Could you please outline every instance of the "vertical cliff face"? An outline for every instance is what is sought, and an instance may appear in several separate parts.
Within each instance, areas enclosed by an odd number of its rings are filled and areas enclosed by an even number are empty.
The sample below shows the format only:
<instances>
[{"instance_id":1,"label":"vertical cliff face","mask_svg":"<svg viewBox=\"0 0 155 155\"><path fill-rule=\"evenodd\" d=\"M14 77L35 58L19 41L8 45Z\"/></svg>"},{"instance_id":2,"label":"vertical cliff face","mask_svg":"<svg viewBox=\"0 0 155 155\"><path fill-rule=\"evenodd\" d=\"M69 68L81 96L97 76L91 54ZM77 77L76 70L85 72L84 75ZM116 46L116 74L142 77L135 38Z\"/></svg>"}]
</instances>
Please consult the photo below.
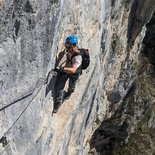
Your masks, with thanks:
<instances>
[{"instance_id":1,"label":"vertical cliff face","mask_svg":"<svg viewBox=\"0 0 155 155\"><path fill-rule=\"evenodd\" d=\"M0 154L5 155L54 155L59 154L59 155L116 154L146 154L150 155L155 153L154 147L155 143L154 134L155 109L154 104L154 67L155 63L154 54L154 34L155 17L154 13L155 3L153 0L143 1L135 1L123 0L111 1L107 0L101 1L86 1L78 0L74 1L54 0L35 1L31 0L26 1L20 0L4 0L0 2L0 104ZM65 101L56 114L52 116L55 78L55 75L48 74L50 69L54 67L56 54L64 49L64 40L69 34L74 34L78 36L79 40L79 47L90 48L91 63L88 69L84 71L77 84L76 90L69 100Z\"/></svg>"},{"instance_id":2,"label":"vertical cliff face","mask_svg":"<svg viewBox=\"0 0 155 155\"><path fill-rule=\"evenodd\" d=\"M0 96L1 94L0 104L0 154L42 154L45 150L49 151L40 146L45 142L39 143L40 138L46 130L46 126L44 124L51 113L49 111L49 116L45 116L47 108L52 110L52 104L45 101L45 87L44 82L48 68L49 63L54 64L55 57L51 55L52 44L54 40L60 9L60 3L57 1L39 1L8 0L4 1L1 1L0 24ZM51 136L49 134L45 139ZM48 126L48 121L46 125Z\"/></svg>"},{"instance_id":3,"label":"vertical cliff face","mask_svg":"<svg viewBox=\"0 0 155 155\"><path fill-rule=\"evenodd\" d=\"M115 64L113 68L114 71L111 70L110 76L107 78L109 82L107 89L109 89L113 82L112 90L107 94L107 100L110 101L109 107L107 110L106 116L104 120L99 127L94 133L90 142L91 152L93 154L102 154L109 155L113 154L130 155L145 154L150 155L155 153L154 150L154 120L154 93L155 95L154 86L154 77L155 73L154 58L154 16L154 11L155 3L152 1L135 1L130 3L129 1L124 1L124 6L122 2L119 6L116 2L111 11L114 13L114 19L111 13L111 17L110 24L114 22L115 29L118 30L113 32L113 37L111 43L113 51L113 55L111 59L113 59ZM119 12L122 13L122 16L126 15L127 21L122 24L122 27L117 27L117 24L121 24L117 15ZM117 60L117 63L120 63L120 68L114 69L117 65L116 64L116 57L119 58L117 52L121 52L122 62ZM122 45L124 41L120 39L127 39L126 44ZM121 35L121 30L122 32L124 27L124 35L125 36ZM121 9L114 11L116 7ZM118 76L114 76L114 72L116 72Z\"/></svg>"}]
</instances>

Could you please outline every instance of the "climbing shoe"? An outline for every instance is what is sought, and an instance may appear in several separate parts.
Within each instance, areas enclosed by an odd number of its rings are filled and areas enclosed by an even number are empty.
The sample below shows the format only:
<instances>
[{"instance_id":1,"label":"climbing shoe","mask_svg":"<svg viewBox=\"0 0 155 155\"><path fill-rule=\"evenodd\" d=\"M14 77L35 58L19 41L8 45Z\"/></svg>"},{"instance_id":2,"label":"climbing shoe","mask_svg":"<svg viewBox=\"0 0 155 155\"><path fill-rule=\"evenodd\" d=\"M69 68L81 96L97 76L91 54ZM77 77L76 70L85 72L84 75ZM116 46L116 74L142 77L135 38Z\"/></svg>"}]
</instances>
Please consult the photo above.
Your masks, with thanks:
<instances>
[{"instance_id":1,"label":"climbing shoe","mask_svg":"<svg viewBox=\"0 0 155 155\"><path fill-rule=\"evenodd\" d=\"M66 92L64 95L64 99L66 100L69 99L72 93L70 92Z\"/></svg>"},{"instance_id":2,"label":"climbing shoe","mask_svg":"<svg viewBox=\"0 0 155 155\"><path fill-rule=\"evenodd\" d=\"M57 113L57 112L60 107L62 103L62 102L59 101L58 103L58 101L54 103L54 106L53 113Z\"/></svg>"}]
</instances>

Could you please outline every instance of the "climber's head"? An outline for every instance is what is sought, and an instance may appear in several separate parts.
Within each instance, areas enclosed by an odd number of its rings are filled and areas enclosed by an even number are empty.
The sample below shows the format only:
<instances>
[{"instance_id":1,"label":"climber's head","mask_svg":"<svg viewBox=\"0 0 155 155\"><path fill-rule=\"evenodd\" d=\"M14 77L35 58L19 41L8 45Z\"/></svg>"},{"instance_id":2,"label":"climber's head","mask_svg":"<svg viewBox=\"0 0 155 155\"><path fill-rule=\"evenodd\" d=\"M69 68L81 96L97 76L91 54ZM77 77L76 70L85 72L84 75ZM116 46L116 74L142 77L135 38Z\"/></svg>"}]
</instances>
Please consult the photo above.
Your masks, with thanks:
<instances>
[{"instance_id":1,"label":"climber's head","mask_svg":"<svg viewBox=\"0 0 155 155\"><path fill-rule=\"evenodd\" d=\"M78 43L78 38L76 36L72 35L67 37L65 42L65 46L67 50L67 51L72 53L72 50L73 52L76 48Z\"/></svg>"},{"instance_id":2,"label":"climber's head","mask_svg":"<svg viewBox=\"0 0 155 155\"><path fill-rule=\"evenodd\" d=\"M76 36L72 35L70 37L69 35L66 39L65 44L77 45L78 43L78 38Z\"/></svg>"}]
</instances>

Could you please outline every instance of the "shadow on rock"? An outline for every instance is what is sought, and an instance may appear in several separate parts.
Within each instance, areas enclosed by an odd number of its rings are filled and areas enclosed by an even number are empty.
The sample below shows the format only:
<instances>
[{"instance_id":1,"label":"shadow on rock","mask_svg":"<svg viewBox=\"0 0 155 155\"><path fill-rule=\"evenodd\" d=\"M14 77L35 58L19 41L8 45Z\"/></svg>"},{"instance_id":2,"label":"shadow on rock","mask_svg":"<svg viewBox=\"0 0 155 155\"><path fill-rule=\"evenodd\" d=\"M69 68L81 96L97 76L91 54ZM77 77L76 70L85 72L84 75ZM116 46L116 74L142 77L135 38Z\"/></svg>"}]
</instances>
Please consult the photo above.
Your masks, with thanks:
<instances>
[{"instance_id":1,"label":"shadow on rock","mask_svg":"<svg viewBox=\"0 0 155 155\"><path fill-rule=\"evenodd\" d=\"M55 88L56 86L55 85L57 77L57 74L54 73L53 75L52 72L49 72L46 79L46 85L47 83L46 87L45 98L47 96L50 91L51 91L51 98L52 96L54 101L55 99Z\"/></svg>"}]
</instances>

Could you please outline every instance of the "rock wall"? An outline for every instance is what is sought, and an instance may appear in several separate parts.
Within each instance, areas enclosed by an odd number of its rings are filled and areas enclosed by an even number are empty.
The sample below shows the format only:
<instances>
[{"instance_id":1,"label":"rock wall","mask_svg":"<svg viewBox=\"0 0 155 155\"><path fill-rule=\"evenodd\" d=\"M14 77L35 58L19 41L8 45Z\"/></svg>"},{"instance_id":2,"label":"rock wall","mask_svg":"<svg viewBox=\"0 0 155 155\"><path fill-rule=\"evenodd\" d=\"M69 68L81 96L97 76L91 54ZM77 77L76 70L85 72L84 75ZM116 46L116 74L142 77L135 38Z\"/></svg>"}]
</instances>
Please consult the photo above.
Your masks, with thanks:
<instances>
[{"instance_id":1,"label":"rock wall","mask_svg":"<svg viewBox=\"0 0 155 155\"><path fill-rule=\"evenodd\" d=\"M143 155L145 154L150 155L154 154L154 112L154 77L155 73L154 58L154 24L154 13L153 15L155 4L153 1L131 1L131 5L129 1L124 1L124 6L122 9L123 3L115 3L112 9L113 14L111 16L110 25L114 24L116 31L113 31L113 36L111 44L113 48L113 55L111 59L113 59L115 64L113 68L110 68L111 72L106 81L105 85L109 84L107 89L112 88L109 93L107 91L107 100L110 101L109 106L107 110L106 116L104 120L99 127L94 133L90 142L91 149L90 154L118 155ZM122 16L126 15L127 21L123 20L121 21L125 21L121 26L117 27L121 23L118 19L119 11ZM121 52L122 61L116 61L118 57L118 53ZM113 69L117 66L115 62L120 63L120 67L116 69ZM122 45L122 44L126 38L126 44ZM122 34L123 32L124 36Z\"/></svg>"},{"instance_id":2,"label":"rock wall","mask_svg":"<svg viewBox=\"0 0 155 155\"><path fill-rule=\"evenodd\" d=\"M44 85L49 64L54 64L55 58L51 52L52 47L55 37L55 32L57 28L59 13L61 6L58 1L37 1L7 0L2 2L0 16L0 60L0 93L1 91L0 108L0 154L5 154L9 155L16 154L46 154L43 152L48 151L48 144L45 147L44 143L48 143L48 139L51 135L44 136L43 141L39 142L48 125L52 111L52 103L48 103L49 97L45 98L46 85ZM50 111L48 115L46 111Z\"/></svg>"},{"instance_id":3,"label":"rock wall","mask_svg":"<svg viewBox=\"0 0 155 155\"><path fill-rule=\"evenodd\" d=\"M0 154L5 155L54 155L58 154L60 155L115 154L154 154L154 48L154 17L153 13L155 6L155 2L152 0L145 1L113 0L86 1L78 0L74 1L54 0L42 0L38 1L30 0L2 0L0 4L0 95ZM88 69L84 71L77 84L76 90L69 100L65 101L56 114L52 115L55 83L55 75L49 74L50 69L55 67L55 55L64 49L64 40L69 34L74 34L78 36L79 40L79 47L90 48L91 64Z\"/></svg>"}]
</instances>

